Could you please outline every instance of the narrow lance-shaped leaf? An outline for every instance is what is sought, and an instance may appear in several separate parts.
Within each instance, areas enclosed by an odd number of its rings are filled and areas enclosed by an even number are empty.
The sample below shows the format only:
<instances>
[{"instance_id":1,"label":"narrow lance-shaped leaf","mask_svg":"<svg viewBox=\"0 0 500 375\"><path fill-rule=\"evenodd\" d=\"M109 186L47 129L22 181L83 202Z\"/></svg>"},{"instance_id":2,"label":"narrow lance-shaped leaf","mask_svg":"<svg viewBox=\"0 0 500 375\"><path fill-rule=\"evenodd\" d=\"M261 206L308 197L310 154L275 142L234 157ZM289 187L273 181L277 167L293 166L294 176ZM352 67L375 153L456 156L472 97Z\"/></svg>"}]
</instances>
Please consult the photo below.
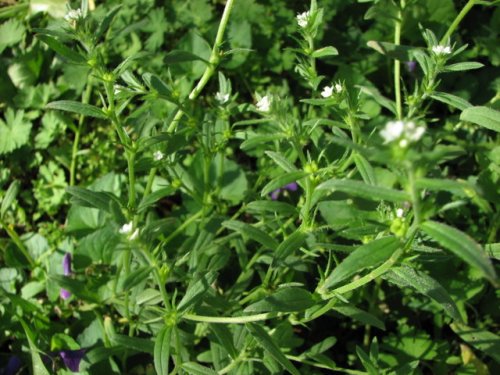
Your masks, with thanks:
<instances>
[{"instance_id":1,"label":"narrow lance-shaped leaf","mask_svg":"<svg viewBox=\"0 0 500 375\"><path fill-rule=\"evenodd\" d=\"M338 283L368 267L373 267L386 260L400 247L400 241L394 237L385 237L373 241L367 244L360 246L339 264L325 280L323 288L329 288Z\"/></svg>"},{"instance_id":2,"label":"narrow lance-shaped leaf","mask_svg":"<svg viewBox=\"0 0 500 375\"><path fill-rule=\"evenodd\" d=\"M301 229L298 229L284 240L276 249L274 258L277 260L282 260L284 259L294 252L296 252L305 241L307 236Z\"/></svg>"},{"instance_id":3,"label":"narrow lance-shaped leaf","mask_svg":"<svg viewBox=\"0 0 500 375\"><path fill-rule=\"evenodd\" d=\"M211 286L211 285L215 280L217 276L217 272L210 271L201 277L189 286L186 293L182 299L177 306L177 311L181 312L185 311L197 303Z\"/></svg>"},{"instance_id":4,"label":"narrow lance-shaped leaf","mask_svg":"<svg viewBox=\"0 0 500 375\"><path fill-rule=\"evenodd\" d=\"M343 192L347 194L371 200L382 200L396 202L410 201L410 197L408 193L388 188L377 186L369 185L361 181L349 180L342 180L332 179L320 184L317 188L317 190L334 190Z\"/></svg>"},{"instance_id":5,"label":"narrow lance-shaped leaf","mask_svg":"<svg viewBox=\"0 0 500 375\"><path fill-rule=\"evenodd\" d=\"M169 371L170 351L170 345L172 332L173 328L170 326L165 326L158 334L155 340L154 351L154 363L155 369L158 375L168 375Z\"/></svg>"},{"instance_id":6,"label":"narrow lance-shaped leaf","mask_svg":"<svg viewBox=\"0 0 500 375\"><path fill-rule=\"evenodd\" d=\"M491 108L480 106L476 106L465 109L460 116L460 120L464 121L468 121L494 131L500 132L500 112Z\"/></svg>"},{"instance_id":7,"label":"narrow lance-shaped leaf","mask_svg":"<svg viewBox=\"0 0 500 375\"><path fill-rule=\"evenodd\" d=\"M435 279L424 273L416 270L407 265L403 267L394 267L387 273L383 277L389 281L401 287L411 287L420 293L429 297L436 301L450 317L457 321L461 322L462 318L455 303L448 293Z\"/></svg>"},{"instance_id":8,"label":"narrow lance-shaped leaf","mask_svg":"<svg viewBox=\"0 0 500 375\"><path fill-rule=\"evenodd\" d=\"M278 247L279 243L263 231L249 224L234 220L229 220L222 223L223 226L227 228L238 232L246 236L250 239L254 240L266 247L273 250Z\"/></svg>"},{"instance_id":9,"label":"narrow lance-shaped leaf","mask_svg":"<svg viewBox=\"0 0 500 375\"><path fill-rule=\"evenodd\" d=\"M312 295L304 289L295 287L284 287L279 289L274 293L257 302L252 304L245 309L245 312L252 312L256 313L263 312L296 312L305 310L315 304Z\"/></svg>"},{"instance_id":10,"label":"narrow lance-shaped leaf","mask_svg":"<svg viewBox=\"0 0 500 375\"><path fill-rule=\"evenodd\" d=\"M483 329L477 328L473 328L457 323L455 323L450 325L453 331L463 340L477 349L485 353L495 360L498 363L500 363L500 337L492 332Z\"/></svg>"},{"instance_id":11,"label":"narrow lance-shaped leaf","mask_svg":"<svg viewBox=\"0 0 500 375\"><path fill-rule=\"evenodd\" d=\"M309 173L302 171L294 171L277 177L272 180L262 188L261 196L265 196L273 191L282 187L290 183L295 182L309 175Z\"/></svg>"},{"instance_id":12,"label":"narrow lance-shaped leaf","mask_svg":"<svg viewBox=\"0 0 500 375\"><path fill-rule=\"evenodd\" d=\"M460 97L450 94L442 92L438 92L436 91L431 94L431 98L449 105L455 108L462 110L464 110L472 106L473 105L466 100Z\"/></svg>"},{"instance_id":13,"label":"narrow lance-shaped leaf","mask_svg":"<svg viewBox=\"0 0 500 375\"><path fill-rule=\"evenodd\" d=\"M245 325L247 329L250 333L262 347L265 350L289 372L294 375L300 375L300 372L296 368L290 361L282 352L278 346L265 330L260 325L253 323L249 323Z\"/></svg>"},{"instance_id":14,"label":"narrow lance-shaped leaf","mask_svg":"<svg viewBox=\"0 0 500 375\"><path fill-rule=\"evenodd\" d=\"M10 207L12 204L18 193L20 184L18 180L16 180L11 183L4 196L1 204L0 213L0 219L3 218L6 212Z\"/></svg>"},{"instance_id":15,"label":"narrow lance-shaped leaf","mask_svg":"<svg viewBox=\"0 0 500 375\"><path fill-rule=\"evenodd\" d=\"M452 252L457 256L470 265L480 270L484 276L494 282L497 277L491 261L479 244L466 234L450 226L436 222L428 221L421 225L422 230L441 245Z\"/></svg>"},{"instance_id":16,"label":"narrow lance-shaped leaf","mask_svg":"<svg viewBox=\"0 0 500 375\"><path fill-rule=\"evenodd\" d=\"M73 113L95 118L106 119L107 117L105 113L102 110L95 106L74 101L66 100L62 100L60 101L55 101L47 104L46 108L51 109L60 110Z\"/></svg>"},{"instance_id":17,"label":"narrow lance-shaped leaf","mask_svg":"<svg viewBox=\"0 0 500 375\"><path fill-rule=\"evenodd\" d=\"M186 362L181 365L182 369L186 371L188 374L193 375L217 375L218 373L210 368L206 367L194 362Z\"/></svg>"},{"instance_id":18,"label":"narrow lance-shaped leaf","mask_svg":"<svg viewBox=\"0 0 500 375\"><path fill-rule=\"evenodd\" d=\"M81 55L60 42L58 40L47 35L37 35L37 38L46 44L53 50L60 55L69 61L78 64L86 64L86 59Z\"/></svg>"}]
</instances>

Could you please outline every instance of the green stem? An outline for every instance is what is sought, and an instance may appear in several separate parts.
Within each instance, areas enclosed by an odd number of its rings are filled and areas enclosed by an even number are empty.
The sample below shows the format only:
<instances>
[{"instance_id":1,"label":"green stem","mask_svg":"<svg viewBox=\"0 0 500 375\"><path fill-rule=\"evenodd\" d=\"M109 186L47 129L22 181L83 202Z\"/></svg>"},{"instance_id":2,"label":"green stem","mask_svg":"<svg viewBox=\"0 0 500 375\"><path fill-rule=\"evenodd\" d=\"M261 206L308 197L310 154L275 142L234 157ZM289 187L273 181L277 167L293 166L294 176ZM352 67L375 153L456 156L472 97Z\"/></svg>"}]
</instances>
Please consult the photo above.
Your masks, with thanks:
<instances>
[{"instance_id":1,"label":"green stem","mask_svg":"<svg viewBox=\"0 0 500 375\"><path fill-rule=\"evenodd\" d=\"M475 4L477 0L469 0L468 2L457 16L446 32L442 38L440 42L441 45L445 45L462 20L472 8Z\"/></svg>"},{"instance_id":2,"label":"green stem","mask_svg":"<svg viewBox=\"0 0 500 375\"><path fill-rule=\"evenodd\" d=\"M188 226L194 221L201 217L204 213L203 207L202 209L195 214L190 217L186 220L173 232L164 240L162 241L161 245L165 245L169 243L171 240L184 231L184 229ZM158 252L161 247L162 246L158 246L156 252ZM156 256L158 254L152 254Z\"/></svg>"},{"instance_id":3,"label":"green stem","mask_svg":"<svg viewBox=\"0 0 500 375\"><path fill-rule=\"evenodd\" d=\"M24 256L26 258L32 268L35 264L35 263L21 239L17 233L12 227L7 224L2 220L1 222L0 220L0 227L3 227L11 239Z\"/></svg>"},{"instance_id":4,"label":"green stem","mask_svg":"<svg viewBox=\"0 0 500 375\"><path fill-rule=\"evenodd\" d=\"M220 59L220 47L223 41L224 33L228 23L230 14L235 0L227 0L221 20L218 29L215 41L211 53L207 67L197 84L188 96L189 100L195 100L200 94L214 73ZM174 132L178 124L184 113L181 109L178 109L176 114L173 120L170 124L167 130L169 132Z\"/></svg>"},{"instance_id":5,"label":"green stem","mask_svg":"<svg viewBox=\"0 0 500 375\"><path fill-rule=\"evenodd\" d=\"M415 174L414 167L410 165L408 173L410 187L410 191L412 202L414 218L414 223L417 227L421 222L420 207L420 198L418 188L416 187Z\"/></svg>"},{"instance_id":6,"label":"green stem","mask_svg":"<svg viewBox=\"0 0 500 375\"><path fill-rule=\"evenodd\" d=\"M127 160L128 166L129 188L129 194L128 207L131 212L135 211L136 194L135 191L135 159L136 153L134 145L131 150L128 154Z\"/></svg>"},{"instance_id":7,"label":"green stem","mask_svg":"<svg viewBox=\"0 0 500 375\"><path fill-rule=\"evenodd\" d=\"M76 168L78 155L79 145L82 130L85 116L80 114L78 122L78 126L75 133L75 137L73 143L71 159L70 166L70 181L69 183L71 187L75 184ZM89 103L90 97L92 90L92 75L89 75L86 86L85 91L82 96L82 103L87 104Z\"/></svg>"},{"instance_id":8,"label":"green stem","mask_svg":"<svg viewBox=\"0 0 500 375\"><path fill-rule=\"evenodd\" d=\"M205 316L198 315L192 314L184 314L183 318L187 320L199 322L213 323L228 324L242 324L252 322L262 321L270 319L278 316L278 314L273 312L265 313L253 315L245 316L227 317Z\"/></svg>"},{"instance_id":9,"label":"green stem","mask_svg":"<svg viewBox=\"0 0 500 375\"><path fill-rule=\"evenodd\" d=\"M398 119L401 120L402 118L402 109L401 86L401 63L399 60L395 60L394 67L394 84L396 107L396 114ZM405 0L401 0L400 6L395 24L394 43L396 45L400 45L401 41L401 33L403 18L403 11L405 7Z\"/></svg>"}]
</instances>

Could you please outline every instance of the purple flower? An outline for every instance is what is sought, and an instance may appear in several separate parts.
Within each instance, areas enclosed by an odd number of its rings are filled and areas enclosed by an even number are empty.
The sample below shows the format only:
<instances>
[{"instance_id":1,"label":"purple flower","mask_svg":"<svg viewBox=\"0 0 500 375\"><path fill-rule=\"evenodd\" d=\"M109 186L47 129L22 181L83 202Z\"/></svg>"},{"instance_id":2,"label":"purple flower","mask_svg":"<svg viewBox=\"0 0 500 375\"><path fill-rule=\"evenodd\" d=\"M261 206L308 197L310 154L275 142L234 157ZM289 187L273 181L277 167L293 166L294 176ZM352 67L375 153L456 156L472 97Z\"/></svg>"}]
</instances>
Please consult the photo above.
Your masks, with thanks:
<instances>
[{"instance_id":1,"label":"purple flower","mask_svg":"<svg viewBox=\"0 0 500 375\"><path fill-rule=\"evenodd\" d=\"M406 61L405 63L407 71L410 73L413 73L415 70L416 66L416 62L414 61Z\"/></svg>"},{"instance_id":2,"label":"purple flower","mask_svg":"<svg viewBox=\"0 0 500 375\"><path fill-rule=\"evenodd\" d=\"M72 257L70 253L66 253L63 258L62 264L64 277L65 276L69 276L72 274L71 265ZM67 290L63 288L61 288L60 293L60 297L65 300L70 298L71 297L71 293Z\"/></svg>"},{"instance_id":3,"label":"purple flower","mask_svg":"<svg viewBox=\"0 0 500 375\"><path fill-rule=\"evenodd\" d=\"M0 368L0 373L4 375L13 375L17 374L20 369L21 369L22 363L19 357L18 357L14 355L10 357L8 362L6 366L3 370L1 369Z\"/></svg>"},{"instance_id":4,"label":"purple flower","mask_svg":"<svg viewBox=\"0 0 500 375\"><path fill-rule=\"evenodd\" d=\"M279 188L270 193L270 196L272 200L277 200L281 192L286 190L289 191L297 191L298 189L298 184L295 182L293 182L286 185L281 188Z\"/></svg>"},{"instance_id":5,"label":"purple flower","mask_svg":"<svg viewBox=\"0 0 500 375\"><path fill-rule=\"evenodd\" d=\"M86 349L79 349L77 350L63 350L59 352L59 356L62 358L63 362L67 368L73 372L79 372L80 363L83 358L85 354Z\"/></svg>"}]
</instances>

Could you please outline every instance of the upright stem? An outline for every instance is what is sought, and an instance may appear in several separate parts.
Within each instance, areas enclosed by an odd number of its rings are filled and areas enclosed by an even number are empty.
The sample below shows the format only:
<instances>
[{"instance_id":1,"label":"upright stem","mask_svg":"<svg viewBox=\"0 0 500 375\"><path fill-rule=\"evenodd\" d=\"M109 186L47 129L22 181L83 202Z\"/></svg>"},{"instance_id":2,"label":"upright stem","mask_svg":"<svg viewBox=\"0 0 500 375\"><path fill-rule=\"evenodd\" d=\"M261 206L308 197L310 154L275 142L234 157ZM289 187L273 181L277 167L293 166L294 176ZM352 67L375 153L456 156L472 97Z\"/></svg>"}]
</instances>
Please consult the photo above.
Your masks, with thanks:
<instances>
[{"instance_id":1,"label":"upright stem","mask_svg":"<svg viewBox=\"0 0 500 375\"><path fill-rule=\"evenodd\" d=\"M476 3L476 0L469 0L468 2L457 16L446 32L444 36L442 38L440 42L441 46L447 43L452 34L456 29L462 20Z\"/></svg>"},{"instance_id":2,"label":"upright stem","mask_svg":"<svg viewBox=\"0 0 500 375\"><path fill-rule=\"evenodd\" d=\"M394 69L394 84L396 107L396 113L398 120L402 119L402 110L401 87L401 63L399 60L395 60ZM401 39L401 33L403 18L403 12L405 5L405 0L401 0L400 6L395 24L394 43L396 45L400 45Z\"/></svg>"},{"instance_id":3,"label":"upright stem","mask_svg":"<svg viewBox=\"0 0 500 375\"><path fill-rule=\"evenodd\" d=\"M12 226L0 220L0 228L2 228L3 227L11 239L24 256L29 263L32 268L35 264L35 262L29 253L28 249L26 247L17 233Z\"/></svg>"},{"instance_id":4,"label":"upright stem","mask_svg":"<svg viewBox=\"0 0 500 375\"><path fill-rule=\"evenodd\" d=\"M235 0L227 0L225 7L218 29L215 41L211 53L208 64L202 76L197 84L188 96L189 100L195 100L200 94L214 73L220 58L220 45L222 45L224 33L228 23L230 14ZM170 124L167 130L169 132L174 132L179 121L182 117L184 113L181 109L178 109L176 114L173 120Z\"/></svg>"},{"instance_id":5,"label":"upright stem","mask_svg":"<svg viewBox=\"0 0 500 375\"><path fill-rule=\"evenodd\" d=\"M75 137L73 143L71 159L70 166L70 180L69 185L72 186L75 184L76 169L77 161L77 156L79 149L79 144L85 115L80 115L78 122L78 126L75 133ZM90 97L92 90L92 77L93 76L89 75L87 82L85 91L82 96L82 103L87 104L89 103Z\"/></svg>"}]
</instances>

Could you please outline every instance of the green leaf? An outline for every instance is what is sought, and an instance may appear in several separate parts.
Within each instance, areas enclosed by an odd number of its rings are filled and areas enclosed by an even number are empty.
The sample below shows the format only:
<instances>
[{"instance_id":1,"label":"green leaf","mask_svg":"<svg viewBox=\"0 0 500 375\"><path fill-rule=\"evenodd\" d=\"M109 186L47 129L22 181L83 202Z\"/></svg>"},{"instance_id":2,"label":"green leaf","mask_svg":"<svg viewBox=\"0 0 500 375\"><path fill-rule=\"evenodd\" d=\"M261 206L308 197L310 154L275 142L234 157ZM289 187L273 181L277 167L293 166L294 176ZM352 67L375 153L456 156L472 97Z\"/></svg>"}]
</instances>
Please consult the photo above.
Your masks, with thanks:
<instances>
[{"instance_id":1,"label":"green leaf","mask_svg":"<svg viewBox=\"0 0 500 375\"><path fill-rule=\"evenodd\" d=\"M432 221L428 221L421 224L421 228L424 232L441 245L452 252L471 266L477 268L485 277L494 282L497 277L491 261L479 244L466 234L454 228L447 225Z\"/></svg>"},{"instance_id":2,"label":"green leaf","mask_svg":"<svg viewBox=\"0 0 500 375\"><path fill-rule=\"evenodd\" d=\"M417 48L408 46L401 45L397 45L392 43L386 42L372 41L368 41L367 46L388 57L402 61L408 61L412 60L412 54L414 50L418 50Z\"/></svg>"},{"instance_id":3,"label":"green leaf","mask_svg":"<svg viewBox=\"0 0 500 375\"><path fill-rule=\"evenodd\" d=\"M269 249L274 250L278 247L279 243L263 231L249 224L248 224L239 221L231 220L228 221L224 221L221 225L227 228L238 232L247 237L258 242L264 246Z\"/></svg>"},{"instance_id":4,"label":"green leaf","mask_svg":"<svg viewBox=\"0 0 500 375\"><path fill-rule=\"evenodd\" d=\"M188 374L195 375L217 375L218 373L210 368L206 367L194 362L186 362L181 365L181 366Z\"/></svg>"},{"instance_id":5,"label":"green leaf","mask_svg":"<svg viewBox=\"0 0 500 375\"><path fill-rule=\"evenodd\" d=\"M464 99L454 95L442 92L434 91L431 95L432 98L438 101L442 102L460 110L464 110L467 108L472 107L472 104L467 101Z\"/></svg>"},{"instance_id":6,"label":"green leaf","mask_svg":"<svg viewBox=\"0 0 500 375\"><path fill-rule=\"evenodd\" d=\"M331 308L341 314L358 321L366 325L370 325L379 329L384 330L386 329L383 321L382 321L372 314L369 313L354 306L350 305L345 305L337 306L335 305Z\"/></svg>"},{"instance_id":7,"label":"green leaf","mask_svg":"<svg viewBox=\"0 0 500 375\"><path fill-rule=\"evenodd\" d=\"M361 86L356 86L360 88L361 92L362 92L372 97L378 104L392 112L395 116L396 114L396 106L395 102L387 98L381 94L379 90L375 87Z\"/></svg>"},{"instance_id":8,"label":"green leaf","mask_svg":"<svg viewBox=\"0 0 500 375\"><path fill-rule=\"evenodd\" d=\"M361 347L357 346L356 347L356 352L363 366L367 371L369 375L379 375L379 370L378 372L377 367L372 361L368 355Z\"/></svg>"},{"instance_id":9,"label":"green leaf","mask_svg":"<svg viewBox=\"0 0 500 375\"><path fill-rule=\"evenodd\" d=\"M228 325L221 324L217 324L209 324L209 326L212 331L223 348L227 351L231 358L236 359L239 353L235 347L233 341L233 337L230 330L229 331Z\"/></svg>"},{"instance_id":10,"label":"green leaf","mask_svg":"<svg viewBox=\"0 0 500 375\"><path fill-rule=\"evenodd\" d=\"M110 10L108 12L103 19L99 25L96 32L95 36L96 38L100 38L102 36L108 31L111 24L117 14L121 8L121 4L114 7Z\"/></svg>"},{"instance_id":11,"label":"green leaf","mask_svg":"<svg viewBox=\"0 0 500 375\"><path fill-rule=\"evenodd\" d=\"M100 302L98 295L94 292L88 290L85 284L81 281L64 276L60 275L53 275L49 277L61 287L69 291L77 297L81 298L89 302L98 303Z\"/></svg>"},{"instance_id":12,"label":"green leaf","mask_svg":"<svg viewBox=\"0 0 500 375\"><path fill-rule=\"evenodd\" d=\"M472 328L458 323L454 323L450 325L450 326L455 333L463 340L475 348L483 352L488 355L492 358L498 363L500 363L500 337L493 333L483 329L477 328Z\"/></svg>"},{"instance_id":13,"label":"green leaf","mask_svg":"<svg viewBox=\"0 0 500 375\"><path fill-rule=\"evenodd\" d=\"M5 122L0 118L0 155L8 153L23 146L28 143L32 125L31 122L24 120L24 111L15 111L9 107L5 113Z\"/></svg>"},{"instance_id":14,"label":"green leaf","mask_svg":"<svg viewBox=\"0 0 500 375\"><path fill-rule=\"evenodd\" d=\"M275 260L283 260L290 255L298 250L302 245L305 241L307 237L306 233L304 233L300 228L290 235L281 243L279 245L276 249L274 257Z\"/></svg>"},{"instance_id":15,"label":"green leaf","mask_svg":"<svg viewBox=\"0 0 500 375\"><path fill-rule=\"evenodd\" d=\"M450 317L462 323L462 318L455 303L446 290L434 279L428 275L409 266L404 266L402 267L393 267L383 277L389 281L401 287L412 287L420 293L427 296L437 302Z\"/></svg>"},{"instance_id":16,"label":"green leaf","mask_svg":"<svg viewBox=\"0 0 500 375\"><path fill-rule=\"evenodd\" d=\"M433 191L448 191L456 195L466 197L471 195L467 192L475 192L477 187L465 181L457 181L449 179L427 178L420 178L416 180L415 185L420 189L425 189Z\"/></svg>"},{"instance_id":17,"label":"green leaf","mask_svg":"<svg viewBox=\"0 0 500 375\"><path fill-rule=\"evenodd\" d=\"M297 168L283 155L277 152L269 151L264 152L280 167L286 172L292 172L297 171Z\"/></svg>"},{"instance_id":18,"label":"green leaf","mask_svg":"<svg viewBox=\"0 0 500 375\"><path fill-rule=\"evenodd\" d=\"M311 56L314 58L319 58L338 55L338 50L332 46L327 46L314 51Z\"/></svg>"},{"instance_id":19,"label":"green leaf","mask_svg":"<svg viewBox=\"0 0 500 375\"><path fill-rule=\"evenodd\" d=\"M359 247L350 254L340 263L324 281L323 288L329 288L351 276L369 267L373 267L387 260L401 245L399 240L394 237L383 237L366 244Z\"/></svg>"},{"instance_id":20,"label":"green leaf","mask_svg":"<svg viewBox=\"0 0 500 375\"><path fill-rule=\"evenodd\" d=\"M172 90L161 78L156 75L148 73L143 74L143 78L146 83L149 87L153 89L162 97L168 100L172 99Z\"/></svg>"},{"instance_id":21,"label":"green leaf","mask_svg":"<svg viewBox=\"0 0 500 375\"><path fill-rule=\"evenodd\" d=\"M260 200L258 201L254 201L247 204L246 209L248 212L255 213L265 213L263 212L276 213L286 215L291 215L297 213L297 208L285 202L265 200Z\"/></svg>"},{"instance_id":22,"label":"green leaf","mask_svg":"<svg viewBox=\"0 0 500 375\"><path fill-rule=\"evenodd\" d=\"M163 198L172 195L176 190L176 188L175 188L171 186L157 190L143 198L137 208L137 213L140 213L145 210L158 201Z\"/></svg>"},{"instance_id":23,"label":"green leaf","mask_svg":"<svg viewBox=\"0 0 500 375\"><path fill-rule=\"evenodd\" d=\"M56 39L46 35L37 34L37 38L46 44L53 50L60 55L69 61L73 63L79 64L86 65L87 62L86 58L81 55L77 52L71 49Z\"/></svg>"},{"instance_id":24,"label":"green leaf","mask_svg":"<svg viewBox=\"0 0 500 375\"><path fill-rule=\"evenodd\" d=\"M500 260L500 243L491 243L485 245L485 250L490 257L495 259Z\"/></svg>"},{"instance_id":25,"label":"green leaf","mask_svg":"<svg viewBox=\"0 0 500 375\"><path fill-rule=\"evenodd\" d=\"M354 160L357 168L365 183L370 185L375 186L377 185L377 181L375 173L373 168L369 162L361 155L359 153L355 153L354 156Z\"/></svg>"},{"instance_id":26,"label":"green leaf","mask_svg":"<svg viewBox=\"0 0 500 375\"><path fill-rule=\"evenodd\" d=\"M405 192L383 187L369 185L363 182L354 180L343 180L331 179L319 185L316 189L319 190L331 190L340 191L350 195L357 196L366 199L378 201L378 200L382 200L394 202L399 202L410 201L410 197L408 193Z\"/></svg>"},{"instance_id":27,"label":"green leaf","mask_svg":"<svg viewBox=\"0 0 500 375\"><path fill-rule=\"evenodd\" d=\"M85 116L103 119L107 118L106 114L102 110L95 106L74 101L66 100L59 101L55 101L47 104L46 108L51 109L60 110L68 112L75 113Z\"/></svg>"},{"instance_id":28,"label":"green leaf","mask_svg":"<svg viewBox=\"0 0 500 375\"><path fill-rule=\"evenodd\" d=\"M1 204L0 213L0 219L3 219L3 217L14 201L19 191L20 181L16 180L11 183L4 196Z\"/></svg>"},{"instance_id":29,"label":"green leaf","mask_svg":"<svg viewBox=\"0 0 500 375\"><path fill-rule=\"evenodd\" d=\"M462 63L457 63L448 65L444 67L442 71L445 72L457 72L471 70L478 69L484 67L484 65L478 62L460 62Z\"/></svg>"},{"instance_id":30,"label":"green leaf","mask_svg":"<svg viewBox=\"0 0 500 375\"><path fill-rule=\"evenodd\" d=\"M165 326L158 334L155 340L154 351L154 366L156 371L158 375L168 375L169 371L170 351L170 346L173 327L169 326Z\"/></svg>"},{"instance_id":31,"label":"green leaf","mask_svg":"<svg viewBox=\"0 0 500 375\"><path fill-rule=\"evenodd\" d=\"M299 312L307 309L314 305L314 301L311 293L304 289L296 287L284 287L279 289L271 295L265 297L261 300L252 304L245 308L244 312L252 312L256 313L265 312Z\"/></svg>"},{"instance_id":32,"label":"green leaf","mask_svg":"<svg viewBox=\"0 0 500 375\"><path fill-rule=\"evenodd\" d=\"M500 112L491 108L482 106L478 106L465 109L460 116L460 120L465 121L471 122L497 132L500 132Z\"/></svg>"},{"instance_id":33,"label":"green leaf","mask_svg":"<svg viewBox=\"0 0 500 375\"><path fill-rule=\"evenodd\" d=\"M270 335L259 325L254 323L249 323L244 326L262 347L265 350L277 361L288 371L293 375L300 375L300 373L290 361L282 352L278 346L274 341Z\"/></svg>"},{"instance_id":34,"label":"green leaf","mask_svg":"<svg viewBox=\"0 0 500 375\"><path fill-rule=\"evenodd\" d=\"M293 171L295 172L290 172L279 176L273 179L267 184L262 188L261 196L265 196L277 189L281 188L289 183L296 182L301 179L309 175L310 174L304 171Z\"/></svg>"},{"instance_id":35,"label":"green leaf","mask_svg":"<svg viewBox=\"0 0 500 375\"><path fill-rule=\"evenodd\" d=\"M207 290L211 288L211 284L215 281L217 277L217 273L213 271L209 271L190 284L190 285L187 289L186 293L177 306L177 310L180 312L184 312L193 306L202 299Z\"/></svg>"},{"instance_id":36,"label":"green leaf","mask_svg":"<svg viewBox=\"0 0 500 375\"><path fill-rule=\"evenodd\" d=\"M154 354L155 344L152 340L143 338L133 337L128 336L119 334L113 334L110 338L113 344L127 348L138 352L145 353Z\"/></svg>"},{"instance_id":37,"label":"green leaf","mask_svg":"<svg viewBox=\"0 0 500 375\"><path fill-rule=\"evenodd\" d=\"M26 334L30 350L30 353L32 361L32 371L33 375L50 375L43 362L39 353L39 349L35 346L35 336L31 330L29 326L22 318L18 318Z\"/></svg>"},{"instance_id":38,"label":"green leaf","mask_svg":"<svg viewBox=\"0 0 500 375\"><path fill-rule=\"evenodd\" d=\"M197 55L188 51L180 50L173 50L166 54L164 58L164 62L168 65L177 64L195 61L201 61L208 65L209 63L208 61Z\"/></svg>"},{"instance_id":39,"label":"green leaf","mask_svg":"<svg viewBox=\"0 0 500 375\"><path fill-rule=\"evenodd\" d=\"M152 271L152 267L146 266L148 267L141 267L135 270L128 275L125 279L122 286L122 290L127 291L139 284L148 278Z\"/></svg>"},{"instance_id":40,"label":"green leaf","mask_svg":"<svg viewBox=\"0 0 500 375\"><path fill-rule=\"evenodd\" d=\"M285 137L283 134L279 133L278 134L250 135L248 135L249 138L244 141L243 142L240 146L241 149L247 151L252 149L256 147L260 147L264 144L268 142L281 140ZM267 122L267 120L264 121Z\"/></svg>"},{"instance_id":41,"label":"green leaf","mask_svg":"<svg viewBox=\"0 0 500 375\"><path fill-rule=\"evenodd\" d=\"M21 42L23 38L25 32L25 28L22 23L18 20L14 18L8 20L4 23L0 25L0 54L8 47L13 46Z\"/></svg>"},{"instance_id":42,"label":"green leaf","mask_svg":"<svg viewBox=\"0 0 500 375\"><path fill-rule=\"evenodd\" d=\"M102 210L106 212L111 212L111 205L113 201L119 204L119 199L111 193L107 192L97 192L87 189L75 186L71 186L66 189L66 192L73 196L72 203L78 205L86 207L96 208Z\"/></svg>"}]
</instances>

